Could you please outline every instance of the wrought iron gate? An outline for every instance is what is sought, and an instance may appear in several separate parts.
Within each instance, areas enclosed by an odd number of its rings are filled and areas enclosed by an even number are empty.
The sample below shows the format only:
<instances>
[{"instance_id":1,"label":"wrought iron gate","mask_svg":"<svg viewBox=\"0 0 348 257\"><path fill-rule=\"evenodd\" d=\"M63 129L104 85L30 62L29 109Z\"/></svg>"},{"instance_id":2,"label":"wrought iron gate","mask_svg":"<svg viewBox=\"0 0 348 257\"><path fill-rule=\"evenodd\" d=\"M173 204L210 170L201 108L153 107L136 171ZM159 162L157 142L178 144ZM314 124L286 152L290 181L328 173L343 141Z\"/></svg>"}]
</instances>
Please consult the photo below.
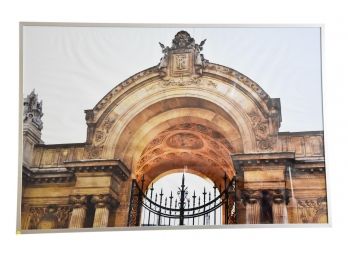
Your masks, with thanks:
<instances>
[{"instance_id":1,"label":"wrought iron gate","mask_svg":"<svg viewBox=\"0 0 348 257\"><path fill-rule=\"evenodd\" d=\"M182 182L177 193L178 197L176 199L171 191L170 196L164 196L162 189L159 194L154 193L153 183L149 189L144 192L144 176L141 181L140 186L135 179L132 182L130 205L128 220L128 226L163 226L186 225L205 225L232 224L236 224L236 181L235 177L229 182L225 173L224 180L224 189L220 187L218 192L216 185L213 188L213 193L204 191L200 197L194 192L192 197L188 198L188 189L185 183L185 177L183 173Z\"/></svg>"}]
</instances>

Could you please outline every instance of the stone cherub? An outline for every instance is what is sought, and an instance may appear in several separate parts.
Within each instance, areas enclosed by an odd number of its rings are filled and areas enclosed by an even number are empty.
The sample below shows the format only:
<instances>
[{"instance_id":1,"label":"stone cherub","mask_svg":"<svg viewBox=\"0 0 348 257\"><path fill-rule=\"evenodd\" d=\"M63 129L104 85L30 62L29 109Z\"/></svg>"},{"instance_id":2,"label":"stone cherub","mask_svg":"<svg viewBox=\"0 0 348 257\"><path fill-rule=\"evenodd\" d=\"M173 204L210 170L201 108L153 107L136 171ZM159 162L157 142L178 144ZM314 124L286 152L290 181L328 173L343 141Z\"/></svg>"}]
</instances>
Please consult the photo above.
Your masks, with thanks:
<instances>
[{"instance_id":1,"label":"stone cherub","mask_svg":"<svg viewBox=\"0 0 348 257\"><path fill-rule=\"evenodd\" d=\"M167 71L168 61L168 53L170 49L168 46L166 48L160 41L159 44L162 50L163 56L160 60L159 68L161 75L165 75Z\"/></svg>"},{"instance_id":2,"label":"stone cherub","mask_svg":"<svg viewBox=\"0 0 348 257\"><path fill-rule=\"evenodd\" d=\"M205 59L203 54L202 54L199 52L203 50L203 45L205 44L206 40L205 38L203 41L201 41L199 45L197 44L195 44L195 68L197 73L201 75L202 75L203 71L203 69L208 61L208 60Z\"/></svg>"}]
</instances>

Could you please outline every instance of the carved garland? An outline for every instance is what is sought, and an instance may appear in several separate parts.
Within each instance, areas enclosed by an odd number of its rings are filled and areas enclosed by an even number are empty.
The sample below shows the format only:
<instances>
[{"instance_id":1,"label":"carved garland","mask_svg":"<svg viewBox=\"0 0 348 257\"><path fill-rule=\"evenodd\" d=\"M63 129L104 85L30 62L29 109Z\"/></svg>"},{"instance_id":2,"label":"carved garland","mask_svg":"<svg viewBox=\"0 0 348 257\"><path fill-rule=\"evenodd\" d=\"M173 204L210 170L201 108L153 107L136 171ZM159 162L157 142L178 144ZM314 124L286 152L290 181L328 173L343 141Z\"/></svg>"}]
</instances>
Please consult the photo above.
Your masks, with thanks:
<instances>
[{"instance_id":1,"label":"carved garland","mask_svg":"<svg viewBox=\"0 0 348 257\"><path fill-rule=\"evenodd\" d=\"M29 213L30 211L30 220L29 229L37 229L40 222L44 217L50 215L56 219L57 221L56 228L67 228L72 209L71 206L58 206L60 207L52 206L45 206L43 207L31 207Z\"/></svg>"},{"instance_id":2,"label":"carved garland","mask_svg":"<svg viewBox=\"0 0 348 257\"><path fill-rule=\"evenodd\" d=\"M257 145L258 150L263 151L272 151L276 142L276 139L270 136L269 133L269 127L268 122L264 120L258 115L256 111L251 111L248 115L251 121L255 134Z\"/></svg>"},{"instance_id":3,"label":"carved garland","mask_svg":"<svg viewBox=\"0 0 348 257\"><path fill-rule=\"evenodd\" d=\"M107 138L107 134L115 122L119 115L115 113L111 113L104 119L102 123L95 132L94 136L93 145L87 146L85 150L85 154L86 158L93 159L95 159L100 158L103 150L103 144Z\"/></svg>"},{"instance_id":4,"label":"carved garland","mask_svg":"<svg viewBox=\"0 0 348 257\"><path fill-rule=\"evenodd\" d=\"M87 146L85 152L86 150L86 152L85 156L89 159L96 159L100 158L103 150L103 146L99 146L91 145L92 146Z\"/></svg>"},{"instance_id":5,"label":"carved garland","mask_svg":"<svg viewBox=\"0 0 348 257\"><path fill-rule=\"evenodd\" d=\"M95 136L95 141L94 139L95 145L100 145L104 143L106 139L107 135L107 134L119 116L118 114L113 113L106 117L95 133L94 138Z\"/></svg>"},{"instance_id":6,"label":"carved garland","mask_svg":"<svg viewBox=\"0 0 348 257\"><path fill-rule=\"evenodd\" d=\"M186 79L180 78L182 79L161 80L158 84L159 86L164 88L173 87L180 87L195 86L199 87L200 86L206 86L214 88L218 87L216 86L218 85L214 82L210 80L206 81L199 78L192 78Z\"/></svg>"},{"instance_id":7,"label":"carved garland","mask_svg":"<svg viewBox=\"0 0 348 257\"><path fill-rule=\"evenodd\" d=\"M297 200L299 212L299 217L303 224L304 223L318 223L323 215L325 218L327 215L327 202L325 197L322 197L315 199Z\"/></svg>"}]
</instances>

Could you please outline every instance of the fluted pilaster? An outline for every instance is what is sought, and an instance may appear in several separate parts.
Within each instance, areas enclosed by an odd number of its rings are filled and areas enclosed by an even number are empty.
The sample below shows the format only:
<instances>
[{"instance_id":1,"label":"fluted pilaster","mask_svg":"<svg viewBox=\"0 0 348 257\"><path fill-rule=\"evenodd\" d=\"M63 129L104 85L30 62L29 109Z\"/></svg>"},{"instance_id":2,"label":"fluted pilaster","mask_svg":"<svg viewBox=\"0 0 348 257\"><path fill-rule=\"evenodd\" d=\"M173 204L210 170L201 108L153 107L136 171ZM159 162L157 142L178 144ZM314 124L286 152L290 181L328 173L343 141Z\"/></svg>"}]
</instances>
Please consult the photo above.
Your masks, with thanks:
<instances>
[{"instance_id":1,"label":"fluted pilaster","mask_svg":"<svg viewBox=\"0 0 348 257\"><path fill-rule=\"evenodd\" d=\"M288 223L288 217L286 205L286 194L285 190L272 190L270 191L272 202L272 211L273 223L276 224L281 224Z\"/></svg>"},{"instance_id":2,"label":"fluted pilaster","mask_svg":"<svg viewBox=\"0 0 348 257\"><path fill-rule=\"evenodd\" d=\"M109 218L109 210L111 206L113 201L110 195L96 195L92 197L92 201L95 205L95 214L94 218L93 227L107 227Z\"/></svg>"},{"instance_id":3,"label":"fluted pilaster","mask_svg":"<svg viewBox=\"0 0 348 257\"><path fill-rule=\"evenodd\" d=\"M249 191L244 191L243 194L244 201L246 208L246 224L259 224L260 222L260 212L261 208L260 203L261 197L262 195L260 191L248 190Z\"/></svg>"},{"instance_id":4,"label":"fluted pilaster","mask_svg":"<svg viewBox=\"0 0 348 257\"><path fill-rule=\"evenodd\" d=\"M69 224L69 228L73 228L71 229L78 228L83 228L84 226L86 215L86 209L87 209L86 205L87 201L87 197L83 195L84 196L78 195L74 195L76 196L71 196L69 200L73 205L73 209Z\"/></svg>"}]
</instances>

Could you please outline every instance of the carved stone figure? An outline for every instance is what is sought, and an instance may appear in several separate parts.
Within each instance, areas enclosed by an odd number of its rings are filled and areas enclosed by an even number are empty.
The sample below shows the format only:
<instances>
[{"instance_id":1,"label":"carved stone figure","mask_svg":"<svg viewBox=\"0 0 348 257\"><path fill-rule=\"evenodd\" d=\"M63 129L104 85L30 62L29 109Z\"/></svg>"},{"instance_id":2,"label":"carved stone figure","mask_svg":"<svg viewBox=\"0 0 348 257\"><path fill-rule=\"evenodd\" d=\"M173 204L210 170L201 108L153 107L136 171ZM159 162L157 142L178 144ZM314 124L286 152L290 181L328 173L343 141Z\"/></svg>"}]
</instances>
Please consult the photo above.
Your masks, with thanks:
<instances>
[{"instance_id":1,"label":"carved stone figure","mask_svg":"<svg viewBox=\"0 0 348 257\"><path fill-rule=\"evenodd\" d=\"M41 119L43 115L42 108L42 99L39 103L38 99L38 95L36 94L34 89L24 100L23 119L24 123L30 123L34 124L40 131L43 127L43 123Z\"/></svg>"},{"instance_id":2,"label":"carved stone figure","mask_svg":"<svg viewBox=\"0 0 348 257\"><path fill-rule=\"evenodd\" d=\"M159 69L162 75L165 75L167 71L168 61L168 53L169 49L168 45L166 48L162 43L159 42L160 45L162 49L162 53L165 55L160 59Z\"/></svg>"},{"instance_id":3,"label":"carved stone figure","mask_svg":"<svg viewBox=\"0 0 348 257\"><path fill-rule=\"evenodd\" d=\"M173 40L172 41L172 49L193 48L195 48L195 40L191 37L189 33L185 31L179 31L175 36Z\"/></svg>"}]
</instances>

